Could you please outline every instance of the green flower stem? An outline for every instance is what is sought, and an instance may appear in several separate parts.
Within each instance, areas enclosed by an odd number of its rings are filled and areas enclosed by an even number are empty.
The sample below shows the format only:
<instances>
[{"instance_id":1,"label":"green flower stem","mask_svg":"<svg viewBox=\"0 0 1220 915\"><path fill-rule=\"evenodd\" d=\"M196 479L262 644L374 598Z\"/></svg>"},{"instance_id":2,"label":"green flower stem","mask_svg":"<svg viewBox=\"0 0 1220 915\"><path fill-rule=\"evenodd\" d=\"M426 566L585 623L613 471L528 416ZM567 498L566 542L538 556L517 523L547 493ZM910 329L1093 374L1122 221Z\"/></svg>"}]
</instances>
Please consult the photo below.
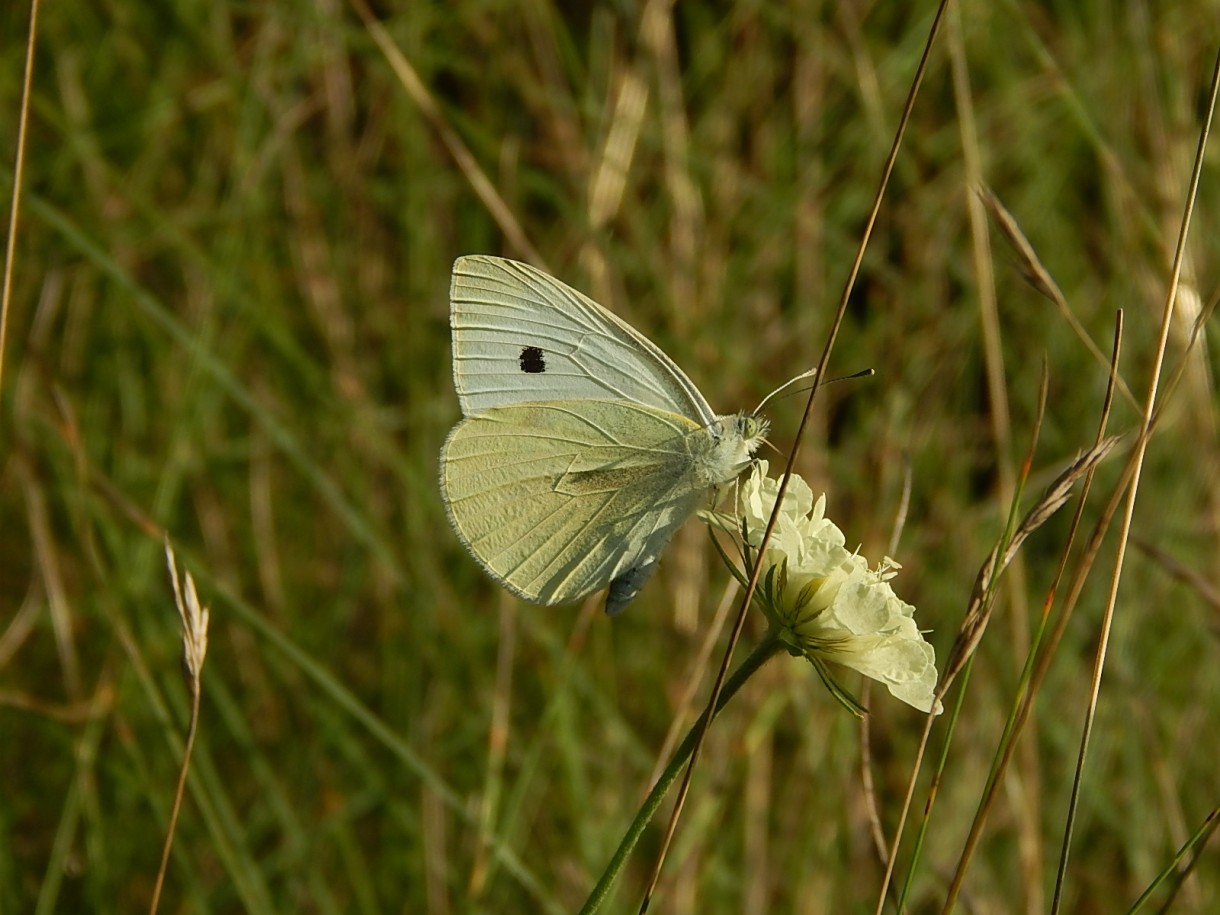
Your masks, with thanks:
<instances>
[{"instance_id":1,"label":"green flower stem","mask_svg":"<svg viewBox=\"0 0 1220 915\"><path fill-rule=\"evenodd\" d=\"M680 774L694 747L707 713L706 710L692 726L639 810L609 864L580 911L581 915L590 915L598 909L609 893L611 887L626 863L629 856L669 790ZM768 630L758 645L724 683L714 714L719 713L728 701L767 660L784 649L773 628Z\"/></svg>"}]
</instances>

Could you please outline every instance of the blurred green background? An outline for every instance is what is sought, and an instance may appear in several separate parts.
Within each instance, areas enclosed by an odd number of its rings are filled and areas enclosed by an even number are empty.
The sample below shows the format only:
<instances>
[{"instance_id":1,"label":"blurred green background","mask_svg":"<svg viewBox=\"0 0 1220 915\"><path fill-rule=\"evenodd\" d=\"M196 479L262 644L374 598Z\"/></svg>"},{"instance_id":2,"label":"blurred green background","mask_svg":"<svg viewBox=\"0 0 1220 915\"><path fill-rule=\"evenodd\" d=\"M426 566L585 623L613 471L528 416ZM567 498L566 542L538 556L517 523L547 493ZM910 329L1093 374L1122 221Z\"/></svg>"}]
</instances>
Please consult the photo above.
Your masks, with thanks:
<instances>
[{"instance_id":1,"label":"blurred green background","mask_svg":"<svg viewBox=\"0 0 1220 915\"><path fill-rule=\"evenodd\" d=\"M623 316L674 356L719 411L743 410L817 360L934 12L933 3L378 2L375 17L390 46L345 1L233 3L43 3L0 413L0 912L146 909L170 812L189 707L161 536L169 536L213 611L200 728L162 912L559 912L576 910L611 854L677 731L697 713L725 636L712 623L730 581L696 523L679 534L655 579L623 616L520 605L485 578L449 530L436 488L436 452L459 411L450 376L447 290L452 259L467 252L530 259ZM1057 309L1025 283L1020 262L976 208L975 185L992 186L1034 244L1085 332L1108 354L1116 308L1126 309L1122 376L1143 397L1217 38L1220 3L963 3L941 33L831 365L831 375L876 368L875 379L831 385L820 393L799 470L829 497L828 513L873 562L889 551L905 568L893 585L946 656L977 571L1004 528L1013 480L1032 435L1043 363L1050 391L1025 503L1093 438L1107 373ZM1218 448L1212 338L1184 354L1194 319L1216 298L1220 173L1209 151L1167 367L1186 366L1148 455L1069 866L1066 911L1124 911L1217 802ZM830 698L807 663L783 657L767 665L712 729L654 912L872 912L882 874L868 810L892 833L923 717L874 689L867 759L857 722ZM1046 911L1114 548L1111 535L1066 632L965 886L970 912ZM1007 581L967 690L912 898L915 911L939 911L1065 539L1070 509L1034 536ZM2 181L10 199L28 6L0 10ZM1214 848L1178 892L1174 911L1208 911L1220 888ZM660 838L651 830L609 910L633 912ZM802 401L790 397L769 408L775 447L790 448ZM1117 459L1103 466L1083 521L1088 531L1119 476ZM1130 431L1139 413L1120 398L1111 428Z\"/></svg>"}]
</instances>

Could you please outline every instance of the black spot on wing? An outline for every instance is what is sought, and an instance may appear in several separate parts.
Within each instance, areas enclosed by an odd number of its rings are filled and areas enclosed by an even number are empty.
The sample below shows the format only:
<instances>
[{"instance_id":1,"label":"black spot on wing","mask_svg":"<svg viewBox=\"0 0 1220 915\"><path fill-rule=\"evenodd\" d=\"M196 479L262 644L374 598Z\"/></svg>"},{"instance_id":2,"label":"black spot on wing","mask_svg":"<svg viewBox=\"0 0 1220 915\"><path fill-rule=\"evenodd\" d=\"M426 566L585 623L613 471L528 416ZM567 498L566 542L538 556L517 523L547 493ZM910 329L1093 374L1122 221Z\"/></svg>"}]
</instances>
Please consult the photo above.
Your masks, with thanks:
<instances>
[{"instance_id":1,"label":"black spot on wing","mask_svg":"<svg viewBox=\"0 0 1220 915\"><path fill-rule=\"evenodd\" d=\"M540 374L546 372L546 364L543 351L539 348L534 346L527 346L521 349L519 357L520 370L524 373L533 374Z\"/></svg>"}]
</instances>

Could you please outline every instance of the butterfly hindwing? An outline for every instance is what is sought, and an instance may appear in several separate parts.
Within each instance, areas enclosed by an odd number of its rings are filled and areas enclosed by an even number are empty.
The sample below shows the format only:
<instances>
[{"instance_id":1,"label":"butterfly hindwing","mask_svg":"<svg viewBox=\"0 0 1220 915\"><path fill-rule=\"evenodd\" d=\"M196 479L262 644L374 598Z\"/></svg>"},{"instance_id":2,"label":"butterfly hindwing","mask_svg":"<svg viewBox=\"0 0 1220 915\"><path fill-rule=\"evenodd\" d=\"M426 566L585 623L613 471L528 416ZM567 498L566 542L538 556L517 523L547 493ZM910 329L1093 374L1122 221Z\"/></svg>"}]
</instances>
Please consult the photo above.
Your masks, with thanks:
<instances>
[{"instance_id":1,"label":"butterfly hindwing","mask_svg":"<svg viewBox=\"0 0 1220 915\"><path fill-rule=\"evenodd\" d=\"M707 436L704 429L683 416L632 402L564 400L510 405L490 409L457 424L442 449L441 487L453 526L470 551L491 575L519 596L543 604L574 602L622 577L630 586L619 591L632 595L678 526L697 508L709 488L692 473L688 436Z\"/></svg>"}]
</instances>

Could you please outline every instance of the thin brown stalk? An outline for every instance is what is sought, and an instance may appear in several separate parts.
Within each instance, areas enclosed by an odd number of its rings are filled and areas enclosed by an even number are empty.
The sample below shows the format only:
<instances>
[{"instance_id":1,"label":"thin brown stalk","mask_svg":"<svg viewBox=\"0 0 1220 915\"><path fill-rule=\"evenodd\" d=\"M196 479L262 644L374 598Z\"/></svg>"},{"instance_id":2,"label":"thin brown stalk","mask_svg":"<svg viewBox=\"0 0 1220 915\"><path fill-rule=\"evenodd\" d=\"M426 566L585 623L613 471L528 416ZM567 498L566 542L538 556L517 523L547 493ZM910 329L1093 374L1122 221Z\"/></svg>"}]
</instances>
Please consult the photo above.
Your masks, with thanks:
<instances>
[{"instance_id":1,"label":"thin brown stalk","mask_svg":"<svg viewBox=\"0 0 1220 915\"><path fill-rule=\"evenodd\" d=\"M1175 904L1178 894L1195 872L1208 842L1220 825L1220 807L1213 807L1195 832L1182 846L1174 858L1136 903L1129 909L1129 913L1135 913L1141 908L1142 904L1156 887L1173 876L1169 891L1157 913L1168 913L1175 910Z\"/></svg>"},{"instance_id":2,"label":"thin brown stalk","mask_svg":"<svg viewBox=\"0 0 1220 915\"><path fill-rule=\"evenodd\" d=\"M999 578L1018 553L1026 539L1066 503L1075 484L1090 473L1113 449L1120 439L1113 436L1103 440L1080 456L1051 483L1018 524L1014 524L1007 536L991 553L983 563L975 583L968 607L936 693L937 702L943 701L956 677L968 668L990 618L991 608ZM933 717L929 715L918 747L893 842L890 846L890 871L912 806L918 777L927 749ZM934 779L922 812L923 822L927 823L934 805L940 776L938 772ZM890 878L888 874L878 897L877 912L882 912ZM1031 460L1028 455L1022 466L1022 480L1028 475Z\"/></svg>"},{"instance_id":3,"label":"thin brown stalk","mask_svg":"<svg viewBox=\"0 0 1220 915\"><path fill-rule=\"evenodd\" d=\"M483 793L479 799L477 816L480 840L474 851L468 886L471 898L480 898L485 891L489 875L489 856L507 755L511 718L510 714L517 629L517 601L501 599L499 604L498 625L499 634L492 705L487 738L487 759Z\"/></svg>"},{"instance_id":4,"label":"thin brown stalk","mask_svg":"<svg viewBox=\"0 0 1220 915\"><path fill-rule=\"evenodd\" d=\"M158 909L186 784L198 725L202 687L201 680L202 668L206 655L209 618L209 610L200 603L193 578L188 571L180 580L172 548L166 539L165 549L175 600L182 624L185 668L191 703L190 717L173 805L149 909L150 915L155 915Z\"/></svg>"},{"instance_id":5,"label":"thin brown stalk","mask_svg":"<svg viewBox=\"0 0 1220 915\"><path fill-rule=\"evenodd\" d=\"M966 202L988 392L1000 505L1012 505L1017 489L1011 455L1013 440L1011 412L1006 386L1000 314L985 207L978 195L967 193ZM947 39L964 168L968 186L977 187L983 183L983 167L959 3L954 8ZM1013 805L1025 897L1023 908L1032 915L1043 908L1042 885L1037 876L1042 870L1042 848L1039 810L1036 803ZM1005 583L1009 636L1013 661L1029 654L1027 581L1024 562L1019 557ZM1038 756L1031 745L1024 746L1019 763L1022 785L1036 786L1040 780Z\"/></svg>"},{"instance_id":6,"label":"thin brown stalk","mask_svg":"<svg viewBox=\"0 0 1220 915\"><path fill-rule=\"evenodd\" d=\"M673 209L669 232L669 252L672 268L668 273L674 302L679 305L679 315L685 319L697 312L696 260L705 229L705 217L702 200L690 172L690 130L686 115L672 12L673 0L654 0L645 12L641 36L649 48L656 70L658 108L662 126L661 139L664 156L665 182Z\"/></svg>"},{"instance_id":7,"label":"thin brown stalk","mask_svg":"<svg viewBox=\"0 0 1220 915\"><path fill-rule=\"evenodd\" d=\"M1054 304L1065 322L1101 367L1107 364L1106 355L1097 345L1068 304L1062 292L1020 227L1017 221L989 187L980 185L976 191L995 223L1007 240L1017 258L1022 276L1034 289ZM1135 406L1137 401L1123 378L1119 376L1116 380L1118 389L1129 404Z\"/></svg>"},{"instance_id":8,"label":"thin brown stalk","mask_svg":"<svg viewBox=\"0 0 1220 915\"><path fill-rule=\"evenodd\" d=\"M899 542L907 520L913 487L913 471L909 455L904 457L903 479L899 502L892 527L886 554L892 556L897 554Z\"/></svg>"},{"instance_id":9,"label":"thin brown stalk","mask_svg":"<svg viewBox=\"0 0 1220 915\"><path fill-rule=\"evenodd\" d=\"M982 836L982 831L1007 771L1019 738L1028 719L1040 680L1035 681L1036 660L1043 633L1060 586L1084 512L1096 468L1095 462L1086 471L1077 504L1054 577L1045 597L1039 636L1033 644L1022 675L1022 685L1018 703L1001 739L1000 753L988 778L942 907L942 913L951 911L961 890L970 862ZM1093 448L1100 448L1104 443L1115 390L1121 349L1123 319L1121 310L1117 315L1107 389L1103 402Z\"/></svg>"},{"instance_id":10,"label":"thin brown stalk","mask_svg":"<svg viewBox=\"0 0 1220 915\"><path fill-rule=\"evenodd\" d=\"M21 481L27 510L30 542L39 570L40 579L46 590L46 609L54 636L57 653L63 673L63 683L66 694L75 702L82 697L82 679L80 653L77 644L80 628L73 623L72 607L61 554L62 546L53 535L54 525L53 514L46 490L36 473L23 461L18 464L18 477Z\"/></svg>"},{"instance_id":11,"label":"thin brown stalk","mask_svg":"<svg viewBox=\"0 0 1220 915\"><path fill-rule=\"evenodd\" d=\"M39 0L31 0L25 64L23 75L22 93L18 116L17 142L15 154L12 194L2 282L0 289L0 390L3 390L4 360L12 287L12 280L19 220L21 192L23 181L25 154L37 32Z\"/></svg>"},{"instance_id":12,"label":"thin brown stalk","mask_svg":"<svg viewBox=\"0 0 1220 915\"><path fill-rule=\"evenodd\" d=\"M877 854L877 860L884 866L888 861L889 855L873 778L871 718L863 715L859 721L859 736L861 783L870 836ZM907 458L904 462L903 485L888 544L886 555L896 555L910 506L913 477L911 463ZM862 706L869 707L872 680L866 680L860 699Z\"/></svg>"},{"instance_id":13,"label":"thin brown stalk","mask_svg":"<svg viewBox=\"0 0 1220 915\"><path fill-rule=\"evenodd\" d=\"M1101 543L1109 528L1133 475L1133 454L1124 466L1110 497L1104 505L1078 561L1061 611L1044 649L1038 657L1026 703L1031 703L1047 674L1058 645L1069 623L1100 549ZM1213 301L1201 315L1188 342L1184 356L1163 388L1161 398L1151 424L1153 432L1158 428L1163 417L1166 404L1170 401L1180 382L1187 367L1185 356L1198 342L1202 324L1212 313L1220 302Z\"/></svg>"},{"instance_id":14,"label":"thin brown stalk","mask_svg":"<svg viewBox=\"0 0 1220 915\"><path fill-rule=\"evenodd\" d=\"M873 762L871 716L864 715L859 717L859 747L860 751L859 764L864 807L871 841L878 860L882 866L887 864L889 854L884 829L881 818L873 772ZM865 707L869 706L871 691L871 681L866 681L860 696L860 704Z\"/></svg>"},{"instance_id":15,"label":"thin brown stalk","mask_svg":"<svg viewBox=\"0 0 1220 915\"><path fill-rule=\"evenodd\" d=\"M1220 591L1200 572L1187 566L1168 552L1150 542L1135 537L1133 544L1162 567L1169 576L1190 588L1216 612L1220 612Z\"/></svg>"},{"instance_id":16,"label":"thin brown stalk","mask_svg":"<svg viewBox=\"0 0 1220 915\"><path fill-rule=\"evenodd\" d=\"M587 194L588 218L592 236L620 212L626 186L626 180L632 164L649 97L649 87L640 72L641 65L634 63L624 68L617 78L618 87L603 144L590 170ZM590 244L590 249L597 250Z\"/></svg>"},{"instance_id":17,"label":"thin brown stalk","mask_svg":"<svg viewBox=\"0 0 1220 915\"><path fill-rule=\"evenodd\" d=\"M607 262L603 252L595 240L600 230L620 213L623 203L628 174L633 164L651 90L645 75L648 63L641 52L634 59L626 63L611 79L617 86L603 144L588 171L587 206L590 235L580 254L581 264L602 299L609 298ZM649 46L647 36L656 29L651 24L654 18L668 14L668 4L663 8L663 0L651 0L641 13L636 44L642 47Z\"/></svg>"},{"instance_id":18,"label":"thin brown stalk","mask_svg":"<svg viewBox=\"0 0 1220 915\"><path fill-rule=\"evenodd\" d=\"M1016 511L1030 471L1044 416L1048 383L1048 373L1045 361L1042 366L1037 409L1016 494L1009 508L1008 519L1000 541L985 561L977 578L971 602L963 618L949 661L938 685L934 707L941 705L958 671L965 670L968 676L972 666L973 647L963 648L967 645L977 645L989 619L1001 573L1005 565L1001 553L1017 534ZM913 761L901 812L890 851L890 867L878 897L877 912L881 910L890 887L889 878L913 800L916 787L927 751L933 717L930 713L926 718L921 740ZM928 794L922 811L916 853L922 845L938 797L947 759L947 754L962 709L964 693L962 689L956 706L949 717L944 747L928 788ZM899 910L903 909L914 872L914 861L898 903Z\"/></svg>"},{"instance_id":19,"label":"thin brown stalk","mask_svg":"<svg viewBox=\"0 0 1220 915\"><path fill-rule=\"evenodd\" d=\"M997 578L1013 559L1027 538L1065 504L1075 483L1092 471L1101 460L1105 458L1120 440L1120 436L1110 436L1081 454L1047 489L1027 514L1008 541L995 549L984 563L975 583L967 612L942 678L951 683L977 648L990 616L988 597L994 587Z\"/></svg>"},{"instance_id":20,"label":"thin brown stalk","mask_svg":"<svg viewBox=\"0 0 1220 915\"><path fill-rule=\"evenodd\" d=\"M776 496L775 505L760 544L760 551L765 551L773 532L800 448L800 444L812 413L812 408L821 380L826 377L826 369L879 212L928 63L932 47L938 34L948 0L941 0L924 46L882 174L822 353ZM646 912L675 832L689 788L691 779L711 717L711 710L716 708L736 645L740 638L762 566L761 562L755 565L741 602L735 622L695 741L639 911Z\"/></svg>"},{"instance_id":21,"label":"thin brown stalk","mask_svg":"<svg viewBox=\"0 0 1220 915\"><path fill-rule=\"evenodd\" d=\"M703 627L705 631L703 638L682 679L685 685L681 694L673 705L672 720L657 756L657 760L648 781L650 787L660 778L666 763L676 748L682 735L682 729L690 718L690 711L694 704L698 690L710 665L711 657L733 607L735 594L739 589L739 583L733 578L726 583L723 593L711 622Z\"/></svg>"},{"instance_id":22,"label":"thin brown stalk","mask_svg":"<svg viewBox=\"0 0 1220 915\"><path fill-rule=\"evenodd\" d=\"M975 276L981 337L998 486L998 500L1001 505L1012 505L1017 489L1016 474L1011 462L1013 438L1010 408L1005 380L999 312L991 252L983 204L977 195L966 194L966 209L971 238L972 259ZM946 42L953 81L964 168L968 186L978 186L982 180L982 164L963 39L961 34L960 9L955 5L947 33ZM1026 636L1023 622L1027 615L1022 570L1018 566L1015 581L1007 594L1011 602L1014 645L1021 649Z\"/></svg>"},{"instance_id":23,"label":"thin brown stalk","mask_svg":"<svg viewBox=\"0 0 1220 915\"><path fill-rule=\"evenodd\" d=\"M1124 562L1131 530L1143 463L1150 438L1160 378L1172 325L1185 250L1199 184L1207 141L1220 87L1220 51L1214 64L1207 116L1201 131L1175 250L1172 272L1165 298L1156 350L1143 411L1142 429L1133 449L1133 475L1127 493L1105 610L1095 659L1090 696L1083 725L1061 848L1051 909L1052 913L1060 911L1074 825L1079 805L1084 769L1093 728Z\"/></svg>"},{"instance_id":24,"label":"thin brown stalk","mask_svg":"<svg viewBox=\"0 0 1220 915\"><path fill-rule=\"evenodd\" d=\"M542 269L550 271L513 212L482 169L469 149L449 123L424 82L385 29L374 16L364 0L351 0L353 6L366 28L405 90L423 114L449 152L455 163L504 234L510 246L522 257Z\"/></svg>"}]
</instances>

